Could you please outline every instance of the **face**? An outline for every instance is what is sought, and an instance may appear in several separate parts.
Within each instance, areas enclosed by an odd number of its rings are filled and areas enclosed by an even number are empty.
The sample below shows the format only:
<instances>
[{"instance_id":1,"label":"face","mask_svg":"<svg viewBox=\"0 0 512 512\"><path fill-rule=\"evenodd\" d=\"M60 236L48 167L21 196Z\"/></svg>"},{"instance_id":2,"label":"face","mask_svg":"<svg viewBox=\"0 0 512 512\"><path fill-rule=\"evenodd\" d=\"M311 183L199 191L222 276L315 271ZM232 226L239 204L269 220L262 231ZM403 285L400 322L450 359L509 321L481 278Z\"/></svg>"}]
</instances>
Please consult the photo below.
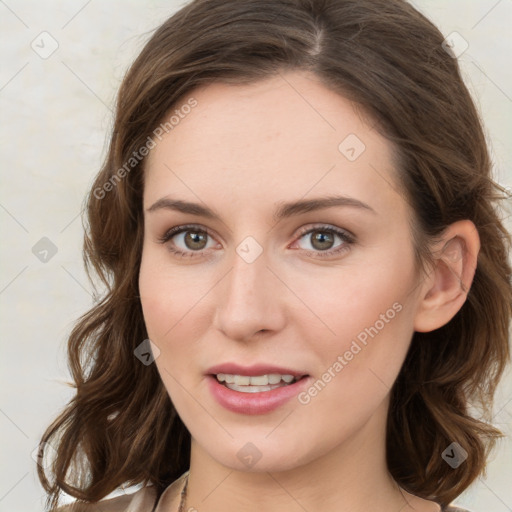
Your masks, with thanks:
<instances>
[{"instance_id":1,"label":"face","mask_svg":"<svg viewBox=\"0 0 512 512\"><path fill-rule=\"evenodd\" d=\"M254 471L285 470L310 462L348 443L364 429L373 428L371 435L383 436L390 389L403 363L413 332L418 282L409 220L412 212L398 189L391 144L362 119L349 101L324 87L313 75L292 71L255 84L238 86L217 83L197 89L190 94L198 103L153 148L146 162L144 198L145 233L139 283L143 311L149 337L158 349L155 363L168 392L193 441L210 457L226 467L251 470L243 458L244 450L262 456ZM276 389L230 390L210 375L226 362L243 367L223 369L226 374L295 374L307 376L288 386L282 379ZM234 386L244 386L248 380L236 378ZM255 379L250 385L267 382Z\"/></svg>"}]
</instances>

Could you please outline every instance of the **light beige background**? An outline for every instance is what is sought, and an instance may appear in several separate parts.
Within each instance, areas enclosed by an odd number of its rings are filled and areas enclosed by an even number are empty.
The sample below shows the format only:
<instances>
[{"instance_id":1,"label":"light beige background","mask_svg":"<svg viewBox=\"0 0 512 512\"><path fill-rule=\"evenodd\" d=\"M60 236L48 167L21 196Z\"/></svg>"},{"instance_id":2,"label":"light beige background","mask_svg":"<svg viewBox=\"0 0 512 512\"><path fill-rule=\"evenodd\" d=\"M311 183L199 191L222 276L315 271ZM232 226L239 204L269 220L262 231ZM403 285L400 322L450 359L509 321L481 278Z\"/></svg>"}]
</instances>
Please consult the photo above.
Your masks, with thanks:
<instances>
[{"instance_id":1,"label":"light beige background","mask_svg":"<svg viewBox=\"0 0 512 512\"><path fill-rule=\"evenodd\" d=\"M1 120L0 126L2 186L0 190L0 219L2 226L1 272L0 279L1 333L0 441L1 445L0 512L22 512L42 510L43 491L38 482L31 456L45 427L71 396L72 390L63 384L69 377L65 357L65 343L74 321L93 304L81 259L82 227L79 214L84 196L104 156L114 97L125 70L152 30L182 4L176 1L94 0L57 1L0 0L1 45L0 96ZM467 81L480 108L492 146L497 180L511 186L512 98L511 41L512 0L417 0L413 3L434 21L446 36L456 30L470 46L459 58ZM496 451L486 479L479 479L458 501L477 512L503 512L512 510L512 444L509 437ZM494 421L510 435L512 418L512 380L509 375L500 388ZM33 254L32 248L44 236L55 245L57 253L44 263ZM58 49L44 60L30 45L43 54L58 43Z\"/></svg>"}]
</instances>

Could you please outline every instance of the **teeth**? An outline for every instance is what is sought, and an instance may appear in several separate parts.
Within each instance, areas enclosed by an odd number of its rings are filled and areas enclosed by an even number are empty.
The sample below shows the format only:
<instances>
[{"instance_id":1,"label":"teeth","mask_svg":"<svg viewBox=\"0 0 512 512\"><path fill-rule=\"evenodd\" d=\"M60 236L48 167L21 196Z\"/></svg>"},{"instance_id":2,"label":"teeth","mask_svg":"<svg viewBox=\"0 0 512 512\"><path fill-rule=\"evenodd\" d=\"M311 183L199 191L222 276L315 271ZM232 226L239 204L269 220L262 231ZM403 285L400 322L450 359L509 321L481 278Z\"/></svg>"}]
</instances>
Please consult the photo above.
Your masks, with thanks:
<instances>
[{"instance_id":1,"label":"teeth","mask_svg":"<svg viewBox=\"0 0 512 512\"><path fill-rule=\"evenodd\" d=\"M269 391L276 388L287 386L288 384L283 382L274 385L260 386L262 385L255 386L247 385L225 384L229 389L245 393L257 393Z\"/></svg>"},{"instance_id":2,"label":"teeth","mask_svg":"<svg viewBox=\"0 0 512 512\"><path fill-rule=\"evenodd\" d=\"M216 377L219 382L225 382L228 384L233 384L237 386L265 386L278 384L282 381L287 384L299 379L299 377L295 377L292 375L268 374L257 376L249 376L235 375L219 373Z\"/></svg>"}]
</instances>

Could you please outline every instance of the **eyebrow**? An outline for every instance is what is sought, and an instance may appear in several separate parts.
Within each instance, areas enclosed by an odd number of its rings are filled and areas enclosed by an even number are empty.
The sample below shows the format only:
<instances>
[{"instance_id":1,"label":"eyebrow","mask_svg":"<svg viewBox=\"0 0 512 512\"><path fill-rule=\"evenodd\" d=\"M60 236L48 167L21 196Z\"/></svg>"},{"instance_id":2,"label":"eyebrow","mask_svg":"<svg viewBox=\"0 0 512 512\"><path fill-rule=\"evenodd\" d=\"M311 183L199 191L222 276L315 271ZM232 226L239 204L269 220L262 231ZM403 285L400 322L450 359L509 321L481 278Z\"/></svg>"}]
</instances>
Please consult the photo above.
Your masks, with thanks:
<instances>
[{"instance_id":1,"label":"eyebrow","mask_svg":"<svg viewBox=\"0 0 512 512\"><path fill-rule=\"evenodd\" d=\"M272 218L276 221L296 215L331 207L352 207L367 211L376 214L377 212L369 205L357 199L350 197L337 195L289 202L279 202ZM174 199L167 196L158 200L150 207L145 211L152 212L163 210L172 210L204 217L209 219L220 220L220 216L211 209L204 205L183 200Z\"/></svg>"}]
</instances>

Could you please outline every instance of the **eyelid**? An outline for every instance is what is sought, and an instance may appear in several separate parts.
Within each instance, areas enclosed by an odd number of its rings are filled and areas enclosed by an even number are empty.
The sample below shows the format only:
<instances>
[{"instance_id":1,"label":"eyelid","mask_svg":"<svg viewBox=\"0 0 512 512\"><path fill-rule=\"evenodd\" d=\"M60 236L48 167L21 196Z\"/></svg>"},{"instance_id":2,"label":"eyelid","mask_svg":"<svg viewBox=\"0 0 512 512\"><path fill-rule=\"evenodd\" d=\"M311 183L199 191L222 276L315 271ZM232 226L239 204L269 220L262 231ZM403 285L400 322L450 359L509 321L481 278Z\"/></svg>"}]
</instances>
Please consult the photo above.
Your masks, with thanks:
<instances>
[{"instance_id":1,"label":"eyelid","mask_svg":"<svg viewBox=\"0 0 512 512\"><path fill-rule=\"evenodd\" d=\"M320 230L331 231L345 239L351 243L354 243L356 240L356 236L352 233L346 229L337 227L333 225L322 223L317 223L317 224L305 226L300 228L298 234L294 236L300 238L309 232Z\"/></svg>"},{"instance_id":2,"label":"eyelid","mask_svg":"<svg viewBox=\"0 0 512 512\"><path fill-rule=\"evenodd\" d=\"M171 228L165 232L162 236L157 239L159 243L166 243L173 236L180 233L188 230L192 231L193 230L201 231L207 233L209 237L215 238L209 228L207 228L198 224L185 224L181 225L178 225Z\"/></svg>"},{"instance_id":3,"label":"eyelid","mask_svg":"<svg viewBox=\"0 0 512 512\"><path fill-rule=\"evenodd\" d=\"M347 230L330 224L321 223L311 226L305 226L300 229L295 241L291 244L293 245L297 244L301 238L310 233L317 231L322 231L334 233L334 235L339 237L342 241L340 245L324 251L302 249L308 254L314 254L313 259L326 259L339 257L350 249L351 247L356 241L356 236Z\"/></svg>"}]
</instances>

